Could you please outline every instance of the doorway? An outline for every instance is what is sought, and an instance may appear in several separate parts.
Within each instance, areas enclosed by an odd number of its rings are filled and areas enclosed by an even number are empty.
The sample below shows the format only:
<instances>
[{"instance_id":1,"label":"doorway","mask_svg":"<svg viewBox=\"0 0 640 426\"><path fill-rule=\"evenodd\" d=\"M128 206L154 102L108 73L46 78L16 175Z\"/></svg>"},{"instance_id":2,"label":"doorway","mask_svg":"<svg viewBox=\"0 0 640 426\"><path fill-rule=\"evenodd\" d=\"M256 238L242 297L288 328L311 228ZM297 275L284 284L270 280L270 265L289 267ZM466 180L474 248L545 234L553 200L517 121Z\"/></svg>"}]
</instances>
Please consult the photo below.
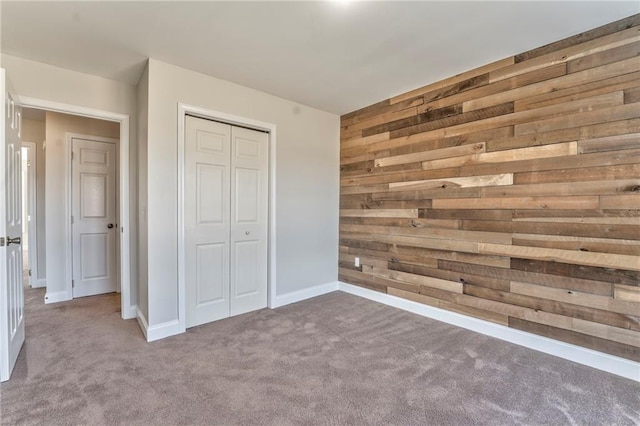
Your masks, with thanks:
<instances>
[{"instance_id":1,"label":"doorway","mask_svg":"<svg viewBox=\"0 0 640 426\"><path fill-rule=\"evenodd\" d=\"M42 208L48 219L42 231L38 229L38 236L46 233L38 244L44 250L38 251L45 259L38 259L38 264L43 265L41 273L46 272L43 282L46 286L45 303L55 303L90 294L86 292L75 291L75 285L73 254L73 242L71 218L73 189L71 182L73 170L71 166L72 142L73 137L107 138L107 142L118 143L115 152L111 154L114 160L116 178L113 189L116 217L109 223L113 224L110 241L115 243L115 252L109 249L104 252L114 253L108 257L109 262L102 265L96 264L95 259L85 259L85 274L81 278L96 278L106 275L110 278L109 289L94 292L112 291L115 281L115 290L120 292L122 319L128 319L136 317L135 293L131 287L130 243L129 156L129 117L125 115L22 97L22 104L29 109L42 111L49 116L66 117L67 121L75 122L85 120L100 122L100 128L108 127L115 130L106 133L89 131L81 127L60 127L56 137L47 137L42 147L42 157L46 159L45 172L42 177L51 183L41 192L48 198L47 207L52 207L52 211ZM92 242L95 247L100 238L94 238ZM106 266L109 271L105 274L100 272ZM94 187L99 179L93 179ZM108 248L114 244L107 243ZM38 210L38 217L42 213Z\"/></svg>"}]
</instances>

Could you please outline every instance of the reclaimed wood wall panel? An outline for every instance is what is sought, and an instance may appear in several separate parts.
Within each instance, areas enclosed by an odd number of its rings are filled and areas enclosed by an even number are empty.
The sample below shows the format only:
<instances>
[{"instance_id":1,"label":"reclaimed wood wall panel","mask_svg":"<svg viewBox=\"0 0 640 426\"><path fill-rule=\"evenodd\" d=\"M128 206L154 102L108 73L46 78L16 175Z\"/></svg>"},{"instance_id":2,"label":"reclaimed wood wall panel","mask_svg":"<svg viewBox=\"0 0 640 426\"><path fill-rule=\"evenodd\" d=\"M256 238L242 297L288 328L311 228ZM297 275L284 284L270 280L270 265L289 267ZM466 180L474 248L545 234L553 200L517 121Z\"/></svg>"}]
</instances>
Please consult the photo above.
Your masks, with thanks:
<instances>
[{"instance_id":1,"label":"reclaimed wood wall panel","mask_svg":"<svg viewBox=\"0 0 640 426\"><path fill-rule=\"evenodd\" d=\"M640 14L443 80L344 115L341 121L340 280L407 299L637 361L640 361Z\"/></svg>"}]
</instances>

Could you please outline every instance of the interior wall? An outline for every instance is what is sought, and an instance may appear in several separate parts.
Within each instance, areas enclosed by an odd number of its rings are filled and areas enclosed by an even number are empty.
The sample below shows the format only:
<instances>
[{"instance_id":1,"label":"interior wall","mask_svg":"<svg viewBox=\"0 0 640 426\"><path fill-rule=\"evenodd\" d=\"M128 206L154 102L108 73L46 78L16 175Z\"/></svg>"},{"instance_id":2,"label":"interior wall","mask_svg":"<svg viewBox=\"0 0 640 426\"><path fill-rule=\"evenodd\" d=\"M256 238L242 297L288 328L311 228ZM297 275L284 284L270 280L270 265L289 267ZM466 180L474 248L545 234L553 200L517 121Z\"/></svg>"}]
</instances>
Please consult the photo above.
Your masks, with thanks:
<instances>
[{"instance_id":1,"label":"interior wall","mask_svg":"<svg viewBox=\"0 0 640 426\"><path fill-rule=\"evenodd\" d=\"M178 318L177 221L177 103L183 103L274 124L277 128L276 177L276 232L277 256L276 274L277 296L337 281L339 142L339 117L261 92L155 60L149 59L148 184L148 231L149 325L170 323Z\"/></svg>"},{"instance_id":2,"label":"interior wall","mask_svg":"<svg viewBox=\"0 0 640 426\"><path fill-rule=\"evenodd\" d=\"M120 139L120 123L46 111L46 178L45 206L46 212L46 250L48 255L46 260L47 276L47 295L66 292L66 252L60 248L65 246L65 232L67 220L65 206L65 175L66 165L65 148L67 144L66 133L72 133L109 138Z\"/></svg>"},{"instance_id":3,"label":"interior wall","mask_svg":"<svg viewBox=\"0 0 640 426\"><path fill-rule=\"evenodd\" d=\"M36 159L35 165L36 169L36 208L37 248L37 268L31 268L37 270L36 279L41 280L46 279L46 242L45 229L46 229L45 218L45 152L43 148L45 139L45 121L22 119L22 140L35 143ZM33 251L33 246L29 248Z\"/></svg>"},{"instance_id":4,"label":"interior wall","mask_svg":"<svg viewBox=\"0 0 640 426\"><path fill-rule=\"evenodd\" d=\"M139 267L138 271L137 290L138 303L137 304L139 314L143 315L146 321L148 317L148 262L147 258L148 248L147 211L147 169L148 129L148 102L149 70L147 65L137 87L138 103L137 101L138 135L138 231L139 236L138 255L138 263Z\"/></svg>"},{"instance_id":5,"label":"interior wall","mask_svg":"<svg viewBox=\"0 0 640 426\"><path fill-rule=\"evenodd\" d=\"M18 95L22 97L26 97L123 114L130 116L129 132L130 152L129 186L130 228L131 283L135 283L137 279L137 150L136 139L137 135L136 102L137 95L135 86L96 76L69 70L5 54L0 54L0 65L7 70L7 75ZM136 288L134 284L131 289L132 306L136 304Z\"/></svg>"},{"instance_id":6,"label":"interior wall","mask_svg":"<svg viewBox=\"0 0 640 426\"><path fill-rule=\"evenodd\" d=\"M429 305L623 357L640 362L640 103L640 14L624 20L499 61L383 101L341 117L340 280ZM361 267L354 267L355 256L360 258Z\"/></svg>"}]
</instances>

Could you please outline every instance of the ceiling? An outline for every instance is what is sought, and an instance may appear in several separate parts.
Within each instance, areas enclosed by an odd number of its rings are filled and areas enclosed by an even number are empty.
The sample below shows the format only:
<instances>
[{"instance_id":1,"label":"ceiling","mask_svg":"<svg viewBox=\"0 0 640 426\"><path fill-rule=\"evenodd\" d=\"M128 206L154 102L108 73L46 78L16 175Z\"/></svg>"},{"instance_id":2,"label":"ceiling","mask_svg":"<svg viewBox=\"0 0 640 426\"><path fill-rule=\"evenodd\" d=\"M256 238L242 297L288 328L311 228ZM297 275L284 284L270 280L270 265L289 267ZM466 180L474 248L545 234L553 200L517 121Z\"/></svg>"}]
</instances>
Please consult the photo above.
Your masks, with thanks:
<instances>
[{"instance_id":1,"label":"ceiling","mask_svg":"<svg viewBox=\"0 0 640 426\"><path fill-rule=\"evenodd\" d=\"M14 2L1 0L1 52L78 71L136 84L149 57L230 81L337 114L341 114L505 57L519 53L640 12L639 2L592 1L534 2L515 1L505 2L346 2L342 1L308 2L95 2Z\"/></svg>"}]
</instances>

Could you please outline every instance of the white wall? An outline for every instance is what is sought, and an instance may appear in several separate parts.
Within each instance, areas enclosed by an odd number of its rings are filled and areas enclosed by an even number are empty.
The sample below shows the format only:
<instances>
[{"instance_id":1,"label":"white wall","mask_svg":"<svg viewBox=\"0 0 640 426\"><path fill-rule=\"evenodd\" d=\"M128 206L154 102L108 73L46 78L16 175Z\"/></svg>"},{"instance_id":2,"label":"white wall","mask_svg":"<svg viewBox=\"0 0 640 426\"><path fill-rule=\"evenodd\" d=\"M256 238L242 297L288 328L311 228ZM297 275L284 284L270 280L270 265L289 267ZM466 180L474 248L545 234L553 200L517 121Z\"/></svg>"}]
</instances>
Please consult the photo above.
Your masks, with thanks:
<instances>
[{"instance_id":1,"label":"white wall","mask_svg":"<svg viewBox=\"0 0 640 426\"><path fill-rule=\"evenodd\" d=\"M73 71L13 56L2 54L0 58L0 67L7 69L7 75L18 95L23 97L27 97L130 115L130 199L131 215L129 219L130 223L131 282L135 283L137 278L137 187L136 180L137 176L136 113L136 88L130 85L100 77ZM132 304L136 303L136 290L135 285L131 288Z\"/></svg>"},{"instance_id":2,"label":"white wall","mask_svg":"<svg viewBox=\"0 0 640 426\"><path fill-rule=\"evenodd\" d=\"M147 65L137 86L138 108L137 114L138 124L138 233L139 238L138 253L137 307L140 314L144 316L145 322L148 317L148 269L147 254L148 250L147 215L147 162L148 118L148 96L149 74Z\"/></svg>"},{"instance_id":3,"label":"white wall","mask_svg":"<svg viewBox=\"0 0 640 426\"><path fill-rule=\"evenodd\" d=\"M46 220L46 250L48 255L46 260L47 280L47 295L60 294L66 291L66 252L60 248L65 246L67 236L65 235L67 221L65 205L65 194L66 146L68 142L66 138L66 132L107 138L120 139L120 127L119 123L46 111L45 123L46 129L46 189L45 198ZM68 299L72 299L72 295L67 295Z\"/></svg>"},{"instance_id":4,"label":"white wall","mask_svg":"<svg viewBox=\"0 0 640 426\"><path fill-rule=\"evenodd\" d=\"M22 119L22 140L35 143L36 149L36 160L35 164L36 170L36 215L37 241L37 248L30 247L29 250L37 249L37 267L31 269L37 271L36 280L44 280L46 277L46 249L45 244L46 240L45 235L45 170L45 152L43 148L43 143L45 140L45 121L39 121L27 119Z\"/></svg>"},{"instance_id":5,"label":"white wall","mask_svg":"<svg viewBox=\"0 0 640 426\"><path fill-rule=\"evenodd\" d=\"M339 158L339 116L321 111L261 92L155 60L149 59L148 136L148 248L149 326L175 321L178 317L177 273L177 104L184 103L277 125L276 182L276 227L277 263L276 270L277 296L337 280L338 248Z\"/></svg>"}]
</instances>

